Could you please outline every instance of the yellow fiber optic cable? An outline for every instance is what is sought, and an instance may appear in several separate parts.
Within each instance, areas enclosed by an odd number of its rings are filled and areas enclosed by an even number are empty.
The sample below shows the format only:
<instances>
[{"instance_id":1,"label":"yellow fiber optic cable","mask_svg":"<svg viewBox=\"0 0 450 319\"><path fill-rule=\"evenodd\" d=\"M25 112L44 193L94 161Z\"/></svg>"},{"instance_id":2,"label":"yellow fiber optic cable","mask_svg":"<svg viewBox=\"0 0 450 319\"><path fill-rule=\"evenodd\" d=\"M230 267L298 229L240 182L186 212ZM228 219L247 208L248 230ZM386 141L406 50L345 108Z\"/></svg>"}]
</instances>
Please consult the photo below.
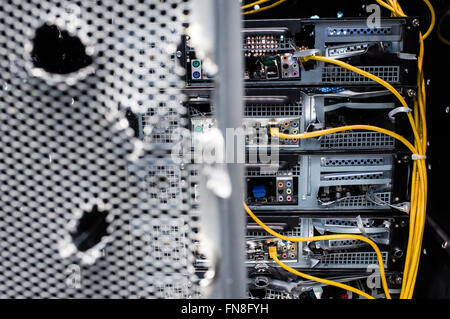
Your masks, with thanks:
<instances>
[{"instance_id":1,"label":"yellow fiber optic cable","mask_svg":"<svg viewBox=\"0 0 450 319\"><path fill-rule=\"evenodd\" d=\"M246 4L248 5L241 6L241 9L245 9L250 8L256 5L262 4L266 2L270 1L272 0L260 0L256 1L252 3Z\"/></svg>"},{"instance_id":2,"label":"yellow fiber optic cable","mask_svg":"<svg viewBox=\"0 0 450 319\"><path fill-rule=\"evenodd\" d=\"M358 289L348 285L333 281L317 277L300 272L288 266L280 261L277 256L277 251L275 246L271 246L269 249L269 257L273 259L276 263L284 269L296 275L306 279L322 283L340 288L347 290L360 295L368 299L376 299L368 294Z\"/></svg>"},{"instance_id":3,"label":"yellow fiber optic cable","mask_svg":"<svg viewBox=\"0 0 450 319\"><path fill-rule=\"evenodd\" d=\"M261 8L247 11L245 11L241 14L245 15L252 14L267 10L277 6L287 1L288 0L280 0L272 4L262 7Z\"/></svg>"},{"instance_id":4,"label":"yellow fiber optic cable","mask_svg":"<svg viewBox=\"0 0 450 319\"><path fill-rule=\"evenodd\" d=\"M376 244L371 240L366 237L360 235L348 234L340 234L328 235L309 237L291 237L280 234L270 228L259 219L250 209L245 202L243 204L244 208L249 216L259 225L267 232L275 237L279 238L283 240L294 242L300 242L317 241L335 239L354 239L366 242L368 244L375 250L380 270L380 274L384 291L387 299L391 299L388 289L385 273L384 265L382 257L381 252ZM328 281L331 286L341 287L335 284L342 284L331 281ZM315 279L311 279L311 280L319 281ZM313 277L319 279L321 278Z\"/></svg>"}]
</instances>

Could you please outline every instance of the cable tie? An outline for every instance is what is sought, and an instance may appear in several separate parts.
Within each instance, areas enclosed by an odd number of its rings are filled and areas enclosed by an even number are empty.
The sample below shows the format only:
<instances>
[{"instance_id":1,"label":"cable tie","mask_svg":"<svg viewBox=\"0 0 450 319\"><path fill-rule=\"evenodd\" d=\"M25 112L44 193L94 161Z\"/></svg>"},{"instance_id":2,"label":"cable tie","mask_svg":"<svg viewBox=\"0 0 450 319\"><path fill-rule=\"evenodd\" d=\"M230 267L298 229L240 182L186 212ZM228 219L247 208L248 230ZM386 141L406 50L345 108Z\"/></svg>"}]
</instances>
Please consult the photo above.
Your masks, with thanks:
<instances>
[{"instance_id":1,"label":"cable tie","mask_svg":"<svg viewBox=\"0 0 450 319\"><path fill-rule=\"evenodd\" d=\"M360 215L356 216L356 218L357 226L363 236L368 237L369 237L369 236L366 231Z\"/></svg>"},{"instance_id":2,"label":"cable tie","mask_svg":"<svg viewBox=\"0 0 450 319\"><path fill-rule=\"evenodd\" d=\"M401 211L406 212L404 213L408 213L410 212L410 208L411 206L410 202L404 202L394 205L392 205L390 206Z\"/></svg>"},{"instance_id":3,"label":"cable tie","mask_svg":"<svg viewBox=\"0 0 450 319\"><path fill-rule=\"evenodd\" d=\"M419 160L428 158L425 156L427 155L412 154L411 158L413 159L411 160Z\"/></svg>"},{"instance_id":4,"label":"cable tie","mask_svg":"<svg viewBox=\"0 0 450 319\"><path fill-rule=\"evenodd\" d=\"M402 112L409 113L413 110L408 107L398 107L396 108L395 108L388 113L389 118L393 121L395 120L394 115L396 115L398 113Z\"/></svg>"}]
</instances>

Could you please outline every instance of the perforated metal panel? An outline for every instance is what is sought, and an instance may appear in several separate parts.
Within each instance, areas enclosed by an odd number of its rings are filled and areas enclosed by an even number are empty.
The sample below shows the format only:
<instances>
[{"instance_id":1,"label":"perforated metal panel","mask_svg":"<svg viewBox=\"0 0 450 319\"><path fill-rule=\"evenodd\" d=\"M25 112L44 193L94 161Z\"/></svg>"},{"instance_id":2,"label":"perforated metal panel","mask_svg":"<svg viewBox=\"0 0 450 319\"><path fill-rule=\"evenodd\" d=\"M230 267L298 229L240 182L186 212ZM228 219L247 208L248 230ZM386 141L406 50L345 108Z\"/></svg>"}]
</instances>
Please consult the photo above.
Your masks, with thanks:
<instances>
[{"instance_id":1,"label":"perforated metal panel","mask_svg":"<svg viewBox=\"0 0 450 319\"><path fill-rule=\"evenodd\" d=\"M341 67L333 66L326 66L323 70L322 77L322 81L326 83L374 83L371 79L368 78L348 70ZM359 66L359 68L365 71L375 75L386 81L390 83L395 83L399 82L399 76L400 72L398 66Z\"/></svg>"},{"instance_id":2,"label":"perforated metal panel","mask_svg":"<svg viewBox=\"0 0 450 319\"><path fill-rule=\"evenodd\" d=\"M367 199L365 195L360 195L362 196L353 196L338 202L335 204L329 206L336 207L350 207L354 208L358 207L360 208L371 207L375 207L378 205L368 200ZM381 199L384 203L388 203L388 205L391 201L391 193L389 192L378 192L380 193L376 193L376 196Z\"/></svg>"},{"instance_id":3,"label":"perforated metal panel","mask_svg":"<svg viewBox=\"0 0 450 319\"><path fill-rule=\"evenodd\" d=\"M392 28L390 27L368 28L370 27L365 28L357 27L346 27L339 26L335 27L329 27L328 30L328 35L331 36L339 36L362 35L366 36L370 35L388 35L392 34Z\"/></svg>"},{"instance_id":4,"label":"perforated metal panel","mask_svg":"<svg viewBox=\"0 0 450 319\"><path fill-rule=\"evenodd\" d=\"M294 227L292 230L281 232L282 235L290 237L301 237L302 235L302 222L301 224L302 219L300 217L298 226ZM265 231L251 231L247 232L247 237L266 237L271 236Z\"/></svg>"},{"instance_id":5,"label":"perforated metal panel","mask_svg":"<svg viewBox=\"0 0 450 319\"><path fill-rule=\"evenodd\" d=\"M297 116L301 116L302 112L301 105L264 105L264 106L256 104L247 104L244 110L244 117L278 117Z\"/></svg>"},{"instance_id":6,"label":"perforated metal panel","mask_svg":"<svg viewBox=\"0 0 450 319\"><path fill-rule=\"evenodd\" d=\"M249 177L264 176L299 176L300 172L300 163L292 167L292 169L288 170L283 170L281 169L274 172L273 172L269 170L265 171L258 168L252 169L254 168L248 168L246 171L245 176Z\"/></svg>"},{"instance_id":7,"label":"perforated metal panel","mask_svg":"<svg viewBox=\"0 0 450 319\"><path fill-rule=\"evenodd\" d=\"M346 253L333 253L323 256L320 260L320 262L317 266L317 268L324 268L335 267L341 265L345 265L346 268L353 268L363 267L374 264L377 264L377 257L375 252L350 252ZM381 252L383 263L386 265L388 254L387 252Z\"/></svg>"},{"instance_id":8,"label":"perforated metal panel","mask_svg":"<svg viewBox=\"0 0 450 319\"><path fill-rule=\"evenodd\" d=\"M13 0L0 2L0 145L0 192L2 204L0 208L0 298L148 298L200 297L199 280L193 267L195 243L199 225L197 213L192 208L194 195L190 183L193 168L177 166L170 158L173 129L183 125L185 110L181 103L184 98L180 91L182 70L174 64L173 57L188 14L188 0L145 1L117 0L82 1L40 0ZM47 23L49 30L60 32L56 39L47 34L50 46L73 39L82 43L87 65L67 73L46 69L33 41L37 30ZM84 217L105 214L106 233L86 250L77 249L74 237ZM147 145L135 140L124 116L117 111L126 108L146 114L145 122L150 129ZM72 63L62 54L61 63Z\"/></svg>"},{"instance_id":9,"label":"perforated metal panel","mask_svg":"<svg viewBox=\"0 0 450 319\"><path fill-rule=\"evenodd\" d=\"M395 144L395 140L391 137L381 133L375 132L346 132L344 133L336 133L323 136L320 140L321 148L352 149L384 148L393 148Z\"/></svg>"},{"instance_id":10,"label":"perforated metal panel","mask_svg":"<svg viewBox=\"0 0 450 319\"><path fill-rule=\"evenodd\" d=\"M364 166L383 165L385 160L383 157L365 158L354 158L356 157L341 158L335 159L337 158L328 158L324 157L321 161L321 166L328 167L351 166Z\"/></svg>"}]
</instances>

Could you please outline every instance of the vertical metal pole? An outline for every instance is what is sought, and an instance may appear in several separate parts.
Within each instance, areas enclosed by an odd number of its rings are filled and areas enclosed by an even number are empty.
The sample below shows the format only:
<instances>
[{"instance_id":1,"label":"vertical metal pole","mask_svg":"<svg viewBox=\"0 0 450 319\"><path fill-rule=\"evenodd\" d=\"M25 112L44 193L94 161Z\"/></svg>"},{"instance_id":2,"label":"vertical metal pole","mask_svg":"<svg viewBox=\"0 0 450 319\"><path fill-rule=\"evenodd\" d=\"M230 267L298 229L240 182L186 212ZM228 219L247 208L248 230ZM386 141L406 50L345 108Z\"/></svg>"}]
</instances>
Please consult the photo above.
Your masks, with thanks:
<instances>
[{"instance_id":1,"label":"vertical metal pole","mask_svg":"<svg viewBox=\"0 0 450 319\"><path fill-rule=\"evenodd\" d=\"M238 128L242 127L243 109L242 95L243 89L243 66L240 4L238 0L215 0L216 39L215 54L215 59L218 66L218 73L216 79L216 93L214 99L217 113L218 125L224 137L226 136L226 128ZM229 173L232 185L232 195L226 199L219 199L219 203L221 239L221 255L216 284L217 288L212 297L223 298L244 298L247 282L244 254L245 250L245 214L242 206L243 194L243 183L244 169L242 164L226 163L226 168ZM234 155L244 150L236 150L237 142L235 146Z\"/></svg>"}]
</instances>

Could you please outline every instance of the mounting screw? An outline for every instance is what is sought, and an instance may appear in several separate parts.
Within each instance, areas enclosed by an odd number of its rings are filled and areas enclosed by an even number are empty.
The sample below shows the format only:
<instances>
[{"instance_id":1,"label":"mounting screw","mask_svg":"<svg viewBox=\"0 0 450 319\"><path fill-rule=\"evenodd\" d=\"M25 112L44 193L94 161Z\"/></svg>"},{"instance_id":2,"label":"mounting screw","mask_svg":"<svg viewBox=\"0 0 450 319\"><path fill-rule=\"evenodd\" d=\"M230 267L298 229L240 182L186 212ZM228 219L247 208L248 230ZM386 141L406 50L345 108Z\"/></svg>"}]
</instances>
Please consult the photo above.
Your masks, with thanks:
<instances>
[{"instance_id":1,"label":"mounting screw","mask_svg":"<svg viewBox=\"0 0 450 319\"><path fill-rule=\"evenodd\" d=\"M181 58L182 54L182 52L178 50L176 53L177 58Z\"/></svg>"},{"instance_id":2,"label":"mounting screw","mask_svg":"<svg viewBox=\"0 0 450 319\"><path fill-rule=\"evenodd\" d=\"M395 283L399 285L402 284L402 277L401 276L397 276L395 279Z\"/></svg>"},{"instance_id":3,"label":"mounting screw","mask_svg":"<svg viewBox=\"0 0 450 319\"><path fill-rule=\"evenodd\" d=\"M412 89L408 89L407 92L407 93L409 97L416 96L416 91Z\"/></svg>"},{"instance_id":4,"label":"mounting screw","mask_svg":"<svg viewBox=\"0 0 450 319\"><path fill-rule=\"evenodd\" d=\"M418 27L420 24L419 20L418 19L414 19L412 20L412 24L414 27Z\"/></svg>"},{"instance_id":5,"label":"mounting screw","mask_svg":"<svg viewBox=\"0 0 450 319\"><path fill-rule=\"evenodd\" d=\"M401 258L403 255L403 250L399 249L401 248L395 247L393 253L394 257L397 258Z\"/></svg>"},{"instance_id":6,"label":"mounting screw","mask_svg":"<svg viewBox=\"0 0 450 319\"><path fill-rule=\"evenodd\" d=\"M442 243L442 248L445 249L448 247L448 242L446 241Z\"/></svg>"}]
</instances>

